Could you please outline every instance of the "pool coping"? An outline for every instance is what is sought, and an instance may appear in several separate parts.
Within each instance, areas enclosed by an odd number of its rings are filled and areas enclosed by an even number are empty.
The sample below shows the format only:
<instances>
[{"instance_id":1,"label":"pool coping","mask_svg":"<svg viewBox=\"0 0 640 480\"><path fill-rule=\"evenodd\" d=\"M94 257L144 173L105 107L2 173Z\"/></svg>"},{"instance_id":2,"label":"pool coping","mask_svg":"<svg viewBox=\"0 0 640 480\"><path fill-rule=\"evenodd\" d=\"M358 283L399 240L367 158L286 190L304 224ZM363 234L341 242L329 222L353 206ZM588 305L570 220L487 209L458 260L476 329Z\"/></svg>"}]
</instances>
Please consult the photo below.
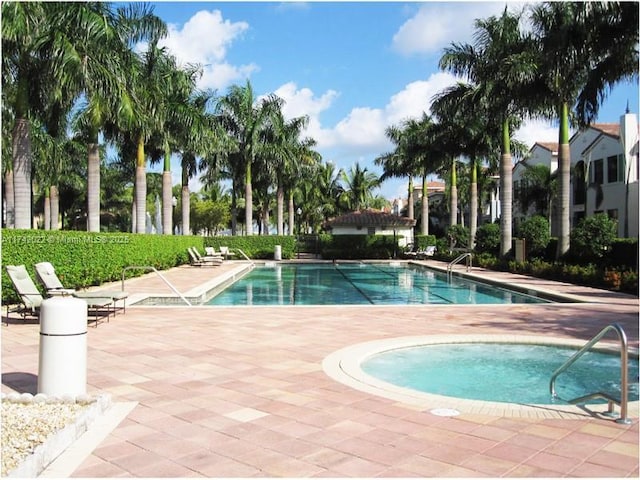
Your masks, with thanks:
<instances>
[{"instance_id":1,"label":"pool coping","mask_svg":"<svg viewBox=\"0 0 640 480\"><path fill-rule=\"evenodd\" d=\"M393 385L368 375L360 368L360 364L369 356L389 350L414 346L453 343L514 343L556 346L583 347L586 341L573 339L526 335L479 335L435 335L388 338L355 344L336 351L324 358L322 365L324 372L331 378L354 389L382 397L423 410L430 410L436 414L451 415L462 413L509 417L542 418L556 419L597 418L616 419L619 415L619 407L615 408L615 416L604 415L607 409L607 404L567 405L535 405L465 399L421 392ZM639 418L640 401L628 402L628 418ZM638 350L630 347L630 354L637 356ZM601 346L605 348L613 344L606 343Z\"/></svg>"}]
</instances>

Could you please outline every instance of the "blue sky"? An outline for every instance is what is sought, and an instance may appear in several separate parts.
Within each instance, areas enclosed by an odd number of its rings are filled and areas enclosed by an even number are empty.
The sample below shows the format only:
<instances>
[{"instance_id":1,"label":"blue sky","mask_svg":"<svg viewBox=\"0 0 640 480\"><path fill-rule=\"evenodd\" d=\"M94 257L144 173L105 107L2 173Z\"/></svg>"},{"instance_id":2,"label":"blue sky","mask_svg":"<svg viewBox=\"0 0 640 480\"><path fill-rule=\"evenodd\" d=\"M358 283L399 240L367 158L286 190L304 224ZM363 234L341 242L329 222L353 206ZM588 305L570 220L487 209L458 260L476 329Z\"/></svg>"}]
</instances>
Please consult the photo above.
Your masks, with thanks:
<instances>
[{"instance_id":1,"label":"blue sky","mask_svg":"<svg viewBox=\"0 0 640 480\"><path fill-rule=\"evenodd\" d=\"M215 89L222 96L231 84L243 84L249 79L257 95L276 93L286 101L284 111L287 116L309 115L310 121L307 134L318 141L317 148L325 162L331 161L339 168L350 169L356 162L379 175L381 169L373 164L374 158L392 149L384 134L385 127L429 111L431 96L456 81L454 77L437 69L443 48L454 42L473 42L473 20L499 14L505 7L520 8L524 3L508 2L239 2L152 2L154 12L170 26L170 34L162 43L181 61L204 64L204 73L199 86ZM618 122L628 102L632 112L637 113L639 102L638 83L626 83L618 86L609 94L597 122ZM556 141L558 128L545 121L528 121L515 136L529 145L536 141ZM405 195L406 180L385 181L379 193L390 199ZM177 160L173 166L174 184L180 182Z\"/></svg>"}]
</instances>

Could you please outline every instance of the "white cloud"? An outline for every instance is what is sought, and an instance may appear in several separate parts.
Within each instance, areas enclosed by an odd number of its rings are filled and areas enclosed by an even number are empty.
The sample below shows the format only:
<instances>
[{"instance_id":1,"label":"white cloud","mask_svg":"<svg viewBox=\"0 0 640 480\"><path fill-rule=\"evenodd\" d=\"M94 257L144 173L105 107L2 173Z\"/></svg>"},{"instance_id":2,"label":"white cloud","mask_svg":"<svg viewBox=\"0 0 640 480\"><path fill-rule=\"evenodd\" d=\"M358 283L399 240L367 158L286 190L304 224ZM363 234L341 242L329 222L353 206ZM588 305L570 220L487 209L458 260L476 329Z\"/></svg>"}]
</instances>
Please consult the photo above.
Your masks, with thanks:
<instances>
[{"instance_id":1,"label":"white cloud","mask_svg":"<svg viewBox=\"0 0 640 480\"><path fill-rule=\"evenodd\" d=\"M257 70L257 65L253 64L237 66L231 65L224 60L228 49L234 41L240 38L250 28L247 22L232 22L223 18L222 13L218 10L201 10L194 14L181 28L174 24L168 24L168 36L159 42L159 47L166 47L176 58L180 64L200 64L203 70L203 74L199 82L199 87L206 88L222 89L240 79L244 79Z\"/></svg>"},{"instance_id":2,"label":"white cloud","mask_svg":"<svg viewBox=\"0 0 640 480\"><path fill-rule=\"evenodd\" d=\"M514 134L514 137L524 143L530 148L532 147L535 142L557 142L559 133L558 126L549 121L543 120L526 120L522 125Z\"/></svg>"},{"instance_id":3,"label":"white cloud","mask_svg":"<svg viewBox=\"0 0 640 480\"><path fill-rule=\"evenodd\" d=\"M474 22L476 18L485 18L489 16L499 14L505 7L505 3L483 2L427 2L422 5L414 16L409 19L401 26L392 39L392 47L403 55L437 53L452 42L471 42L474 29Z\"/></svg>"}]
</instances>

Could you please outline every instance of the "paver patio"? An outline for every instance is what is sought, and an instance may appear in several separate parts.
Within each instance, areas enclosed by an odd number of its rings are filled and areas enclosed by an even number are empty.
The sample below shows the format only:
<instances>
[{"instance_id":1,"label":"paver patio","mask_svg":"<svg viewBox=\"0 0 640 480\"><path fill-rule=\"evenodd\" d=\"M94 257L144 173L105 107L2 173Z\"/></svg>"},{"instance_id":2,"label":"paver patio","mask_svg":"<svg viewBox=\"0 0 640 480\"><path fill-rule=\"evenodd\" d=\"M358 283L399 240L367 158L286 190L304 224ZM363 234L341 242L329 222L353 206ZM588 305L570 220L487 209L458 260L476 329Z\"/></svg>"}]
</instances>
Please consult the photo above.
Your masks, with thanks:
<instances>
[{"instance_id":1,"label":"paver patio","mask_svg":"<svg viewBox=\"0 0 640 480\"><path fill-rule=\"evenodd\" d=\"M111 394L114 402L138 402L134 409L74 471L72 477L560 477L639 477L638 417L628 426L586 415L579 419L521 418L463 413L454 417L441 417L421 409L350 388L329 378L323 371L322 360L336 350L365 341L415 335L450 334L502 334L537 335L587 340L612 321L624 326L632 346L638 347L638 299L602 291L473 269L484 276L540 285L555 292L569 291L594 303L505 305L499 306L247 307L128 307L126 312L88 331L88 392ZM2 392L35 392L38 367L38 324L13 322L2 327ZM232 267L232 261L218 268L181 267L163 273L183 293ZM126 281L126 289L133 293L172 293L156 276Z\"/></svg>"}]
</instances>

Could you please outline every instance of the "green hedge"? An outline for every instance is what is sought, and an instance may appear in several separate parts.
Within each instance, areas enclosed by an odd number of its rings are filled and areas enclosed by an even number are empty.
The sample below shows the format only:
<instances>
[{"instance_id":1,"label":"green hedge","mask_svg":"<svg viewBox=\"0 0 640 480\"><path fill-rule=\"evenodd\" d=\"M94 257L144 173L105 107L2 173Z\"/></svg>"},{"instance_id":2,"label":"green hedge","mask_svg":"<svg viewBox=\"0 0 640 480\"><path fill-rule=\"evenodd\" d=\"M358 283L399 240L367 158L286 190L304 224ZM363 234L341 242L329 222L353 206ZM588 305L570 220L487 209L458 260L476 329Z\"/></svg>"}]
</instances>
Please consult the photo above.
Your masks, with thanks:
<instances>
[{"instance_id":1,"label":"green hedge","mask_svg":"<svg viewBox=\"0 0 640 480\"><path fill-rule=\"evenodd\" d=\"M194 246L203 252L203 238L196 236L174 236L116 233L95 233L75 231L54 231L2 229L2 266L25 264L36 285L40 288L35 275L34 264L44 261L51 262L65 287L78 289L121 279L122 270L125 266L134 265L152 266L158 269L165 269L189 262L187 247ZM2 303L14 303L18 298L4 268L2 268ZM146 272L139 270L132 270L127 273L128 277L141 275Z\"/></svg>"},{"instance_id":2,"label":"green hedge","mask_svg":"<svg viewBox=\"0 0 640 480\"><path fill-rule=\"evenodd\" d=\"M320 246L322 258L331 260L336 259L352 260L369 259L387 259L392 258L401 251L397 245L398 238L393 236L373 235L334 235L324 234L320 236Z\"/></svg>"},{"instance_id":3,"label":"green hedge","mask_svg":"<svg viewBox=\"0 0 640 480\"><path fill-rule=\"evenodd\" d=\"M282 253L282 259L290 259L295 257L296 241L295 236L263 235L254 235L252 236L212 236L204 238L204 245L208 247L213 247L217 250L221 246L227 246L233 249L241 249L250 259L274 259L274 254L275 246L280 244ZM235 259L242 259L242 256L236 256Z\"/></svg>"},{"instance_id":4,"label":"green hedge","mask_svg":"<svg viewBox=\"0 0 640 480\"><path fill-rule=\"evenodd\" d=\"M427 248L425 247L432 246L436 245L436 235L415 235L414 243L418 250L423 250Z\"/></svg>"}]
</instances>

